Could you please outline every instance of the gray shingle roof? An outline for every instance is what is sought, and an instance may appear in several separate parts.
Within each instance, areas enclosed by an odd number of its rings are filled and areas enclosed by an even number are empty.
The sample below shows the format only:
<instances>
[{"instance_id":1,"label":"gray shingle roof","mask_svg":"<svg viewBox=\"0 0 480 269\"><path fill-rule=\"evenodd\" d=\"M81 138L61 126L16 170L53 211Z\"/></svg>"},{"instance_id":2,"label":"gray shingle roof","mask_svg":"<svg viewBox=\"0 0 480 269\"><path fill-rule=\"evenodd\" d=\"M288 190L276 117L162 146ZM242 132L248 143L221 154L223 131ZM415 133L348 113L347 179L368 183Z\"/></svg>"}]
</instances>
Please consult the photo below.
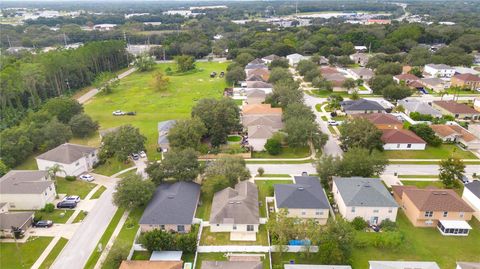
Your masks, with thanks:
<instances>
[{"instance_id":1,"label":"gray shingle roof","mask_svg":"<svg viewBox=\"0 0 480 269\"><path fill-rule=\"evenodd\" d=\"M318 177L310 176L297 176L295 179L295 184L275 184L274 187L275 196L277 207L282 208L298 208L302 209L306 208L315 209L329 209L329 203L324 191L320 184L320 180Z\"/></svg>"},{"instance_id":2,"label":"gray shingle roof","mask_svg":"<svg viewBox=\"0 0 480 269\"><path fill-rule=\"evenodd\" d=\"M466 188L472 192L473 194L479 198L480 198L480 181L476 180L474 181L469 183L465 185L465 189Z\"/></svg>"},{"instance_id":3,"label":"gray shingle roof","mask_svg":"<svg viewBox=\"0 0 480 269\"><path fill-rule=\"evenodd\" d=\"M92 153L97 149L95 148L81 145L65 143L40 155L36 157L38 159L47 160L59 163L70 164L77 161L83 157Z\"/></svg>"},{"instance_id":4,"label":"gray shingle roof","mask_svg":"<svg viewBox=\"0 0 480 269\"><path fill-rule=\"evenodd\" d=\"M397 103L401 105L402 105L405 109L411 112L417 112L421 114L431 115L437 117L441 117L442 113L426 103L421 101L411 100L401 100Z\"/></svg>"},{"instance_id":5,"label":"gray shingle roof","mask_svg":"<svg viewBox=\"0 0 480 269\"><path fill-rule=\"evenodd\" d=\"M47 171L27 170L11 170L5 175L0 179L0 194L38 194L42 193L53 184L53 181L43 179L48 175Z\"/></svg>"},{"instance_id":6,"label":"gray shingle roof","mask_svg":"<svg viewBox=\"0 0 480 269\"><path fill-rule=\"evenodd\" d=\"M434 262L427 262L407 261L369 261L370 267L370 269L405 269L409 268L416 269L440 269L440 267Z\"/></svg>"},{"instance_id":7,"label":"gray shingle roof","mask_svg":"<svg viewBox=\"0 0 480 269\"><path fill-rule=\"evenodd\" d=\"M175 125L176 121L177 120L168 120L166 121L158 122L157 130L158 130L159 135L158 140L158 144L160 145L165 144L169 144L168 135L168 131Z\"/></svg>"},{"instance_id":8,"label":"gray shingle roof","mask_svg":"<svg viewBox=\"0 0 480 269\"><path fill-rule=\"evenodd\" d=\"M154 224L158 225L173 224L192 224L192 222L200 194L200 185L190 182L181 181L171 184L162 184L158 186L154 195L145 210L140 220L139 224Z\"/></svg>"},{"instance_id":9,"label":"gray shingle roof","mask_svg":"<svg viewBox=\"0 0 480 269\"><path fill-rule=\"evenodd\" d=\"M460 269L480 269L480 263L474 262L458 262L456 263L459 268Z\"/></svg>"},{"instance_id":10,"label":"gray shingle roof","mask_svg":"<svg viewBox=\"0 0 480 269\"><path fill-rule=\"evenodd\" d=\"M202 261L201 269L261 269L263 268L262 262L258 261Z\"/></svg>"},{"instance_id":11,"label":"gray shingle roof","mask_svg":"<svg viewBox=\"0 0 480 269\"><path fill-rule=\"evenodd\" d=\"M380 179L374 178L368 178L356 177L346 178L334 177L333 181L337 188L344 202L348 206L356 206L379 207L399 207L392 196L383 184L382 184Z\"/></svg>"},{"instance_id":12,"label":"gray shingle roof","mask_svg":"<svg viewBox=\"0 0 480 269\"><path fill-rule=\"evenodd\" d=\"M354 100L356 101L350 100L341 102L342 107L347 111L355 111L362 110L360 111L369 110L384 110L386 109L377 102L365 99L360 99L358 100Z\"/></svg>"},{"instance_id":13,"label":"gray shingle roof","mask_svg":"<svg viewBox=\"0 0 480 269\"><path fill-rule=\"evenodd\" d=\"M230 187L224 189L216 193L213 198L210 219L210 223L217 224L259 224L258 191L256 185L248 181L243 181L236 184L234 189Z\"/></svg>"},{"instance_id":14,"label":"gray shingle roof","mask_svg":"<svg viewBox=\"0 0 480 269\"><path fill-rule=\"evenodd\" d=\"M6 212L8 213L4 213L0 214L0 229L5 230L3 229L10 230L12 226L15 227L22 227L29 219L33 217L34 212Z\"/></svg>"},{"instance_id":15,"label":"gray shingle roof","mask_svg":"<svg viewBox=\"0 0 480 269\"><path fill-rule=\"evenodd\" d=\"M264 64L248 64L247 66L246 64L245 70L250 69L268 69L268 67Z\"/></svg>"}]
</instances>

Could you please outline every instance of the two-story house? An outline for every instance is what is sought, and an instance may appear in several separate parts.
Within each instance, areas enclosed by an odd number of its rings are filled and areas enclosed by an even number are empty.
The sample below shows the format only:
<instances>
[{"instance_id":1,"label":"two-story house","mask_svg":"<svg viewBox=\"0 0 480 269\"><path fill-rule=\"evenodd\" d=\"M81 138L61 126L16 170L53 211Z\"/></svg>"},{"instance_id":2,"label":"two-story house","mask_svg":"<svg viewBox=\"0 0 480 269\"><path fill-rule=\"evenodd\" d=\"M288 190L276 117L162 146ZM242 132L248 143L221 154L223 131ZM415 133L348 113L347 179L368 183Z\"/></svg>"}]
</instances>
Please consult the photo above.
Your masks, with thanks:
<instances>
[{"instance_id":1,"label":"two-story house","mask_svg":"<svg viewBox=\"0 0 480 269\"><path fill-rule=\"evenodd\" d=\"M94 164L98 162L98 150L97 148L74 144L69 143L65 143L36 157L37 166L39 170L47 170L54 165L57 164L62 167L64 176L70 175L71 176L77 176L88 171L93 168Z\"/></svg>"}]
</instances>

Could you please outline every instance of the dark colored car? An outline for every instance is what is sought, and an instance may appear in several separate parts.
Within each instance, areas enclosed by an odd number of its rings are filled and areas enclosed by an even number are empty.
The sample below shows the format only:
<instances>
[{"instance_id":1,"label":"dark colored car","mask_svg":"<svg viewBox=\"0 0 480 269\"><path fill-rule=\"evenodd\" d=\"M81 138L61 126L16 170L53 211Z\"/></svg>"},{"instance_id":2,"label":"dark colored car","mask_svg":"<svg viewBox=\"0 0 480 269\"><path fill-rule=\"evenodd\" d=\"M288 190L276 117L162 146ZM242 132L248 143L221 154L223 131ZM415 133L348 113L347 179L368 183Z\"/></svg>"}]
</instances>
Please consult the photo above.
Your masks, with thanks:
<instances>
[{"instance_id":1,"label":"dark colored car","mask_svg":"<svg viewBox=\"0 0 480 269\"><path fill-rule=\"evenodd\" d=\"M380 231L380 227L377 225L370 225L370 227L373 231L378 232Z\"/></svg>"},{"instance_id":2,"label":"dark colored car","mask_svg":"<svg viewBox=\"0 0 480 269\"><path fill-rule=\"evenodd\" d=\"M218 74L215 72L211 72L210 77L213 78Z\"/></svg>"},{"instance_id":3,"label":"dark colored car","mask_svg":"<svg viewBox=\"0 0 480 269\"><path fill-rule=\"evenodd\" d=\"M72 209L76 207L77 205L77 203L73 201L62 201L58 203L57 204L57 208L67 208Z\"/></svg>"},{"instance_id":4,"label":"dark colored car","mask_svg":"<svg viewBox=\"0 0 480 269\"><path fill-rule=\"evenodd\" d=\"M139 160L140 156L136 153L132 153L131 156L133 160Z\"/></svg>"},{"instance_id":5,"label":"dark colored car","mask_svg":"<svg viewBox=\"0 0 480 269\"><path fill-rule=\"evenodd\" d=\"M136 112L126 112L125 115L134 116L136 115Z\"/></svg>"},{"instance_id":6,"label":"dark colored car","mask_svg":"<svg viewBox=\"0 0 480 269\"><path fill-rule=\"evenodd\" d=\"M304 171L303 173L302 171L302 176L308 176L308 173Z\"/></svg>"},{"instance_id":7,"label":"dark colored car","mask_svg":"<svg viewBox=\"0 0 480 269\"><path fill-rule=\"evenodd\" d=\"M222 71L219 76L220 78L224 77L225 73Z\"/></svg>"},{"instance_id":8,"label":"dark colored car","mask_svg":"<svg viewBox=\"0 0 480 269\"><path fill-rule=\"evenodd\" d=\"M34 223L34 227L48 228L52 226L53 226L53 221L49 220L41 220Z\"/></svg>"}]
</instances>

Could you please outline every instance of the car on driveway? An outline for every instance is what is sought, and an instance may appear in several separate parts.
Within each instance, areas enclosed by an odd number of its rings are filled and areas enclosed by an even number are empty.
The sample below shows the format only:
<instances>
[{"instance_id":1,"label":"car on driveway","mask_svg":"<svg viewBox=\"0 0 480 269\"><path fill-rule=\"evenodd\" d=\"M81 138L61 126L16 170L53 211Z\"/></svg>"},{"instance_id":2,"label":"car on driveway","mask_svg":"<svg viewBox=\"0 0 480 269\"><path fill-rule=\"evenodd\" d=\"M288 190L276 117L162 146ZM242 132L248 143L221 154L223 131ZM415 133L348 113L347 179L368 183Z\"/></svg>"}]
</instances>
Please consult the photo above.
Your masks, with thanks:
<instances>
[{"instance_id":1,"label":"car on driveway","mask_svg":"<svg viewBox=\"0 0 480 269\"><path fill-rule=\"evenodd\" d=\"M69 196L63 197L65 198L61 201L73 201L71 202L79 203L81 200L79 196L76 196L73 195Z\"/></svg>"},{"instance_id":2,"label":"car on driveway","mask_svg":"<svg viewBox=\"0 0 480 269\"><path fill-rule=\"evenodd\" d=\"M333 120L328 120L328 125L332 126L336 126L339 125L337 121Z\"/></svg>"},{"instance_id":3,"label":"car on driveway","mask_svg":"<svg viewBox=\"0 0 480 269\"><path fill-rule=\"evenodd\" d=\"M145 152L144 151L140 151L139 154L140 157L142 158L146 158L147 156Z\"/></svg>"},{"instance_id":4,"label":"car on driveway","mask_svg":"<svg viewBox=\"0 0 480 269\"><path fill-rule=\"evenodd\" d=\"M92 175L88 174L84 174L79 177L82 180L89 182L94 181L94 177Z\"/></svg>"},{"instance_id":5,"label":"car on driveway","mask_svg":"<svg viewBox=\"0 0 480 269\"><path fill-rule=\"evenodd\" d=\"M117 111L112 112L112 115L117 116L121 116L125 115L125 112L124 112L120 110L115 110Z\"/></svg>"},{"instance_id":6,"label":"car on driveway","mask_svg":"<svg viewBox=\"0 0 480 269\"><path fill-rule=\"evenodd\" d=\"M76 207L77 205L77 203L73 201L60 201L62 202L57 203L57 208L67 208L72 209Z\"/></svg>"},{"instance_id":7,"label":"car on driveway","mask_svg":"<svg viewBox=\"0 0 480 269\"><path fill-rule=\"evenodd\" d=\"M53 221L49 220L40 220L36 222L32 225L35 227L44 228L48 228L52 226L53 226Z\"/></svg>"},{"instance_id":8,"label":"car on driveway","mask_svg":"<svg viewBox=\"0 0 480 269\"><path fill-rule=\"evenodd\" d=\"M131 156L133 160L139 160L140 157L139 154L135 153L132 153Z\"/></svg>"}]
</instances>

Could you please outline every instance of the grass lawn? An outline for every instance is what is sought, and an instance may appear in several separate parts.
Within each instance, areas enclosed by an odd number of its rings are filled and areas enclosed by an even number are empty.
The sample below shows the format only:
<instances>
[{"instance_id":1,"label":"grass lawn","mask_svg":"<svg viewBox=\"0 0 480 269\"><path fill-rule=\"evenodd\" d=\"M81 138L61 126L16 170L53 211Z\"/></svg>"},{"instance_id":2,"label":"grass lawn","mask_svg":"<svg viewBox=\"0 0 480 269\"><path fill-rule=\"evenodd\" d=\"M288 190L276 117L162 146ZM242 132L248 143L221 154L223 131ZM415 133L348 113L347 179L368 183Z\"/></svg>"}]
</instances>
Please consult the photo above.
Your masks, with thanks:
<instances>
[{"instance_id":1,"label":"grass lawn","mask_svg":"<svg viewBox=\"0 0 480 269\"><path fill-rule=\"evenodd\" d=\"M0 243L0 268L5 269L30 268L36 261L41 254L51 241L54 237L30 237L26 243L18 243L18 250L15 243Z\"/></svg>"},{"instance_id":2,"label":"grass lawn","mask_svg":"<svg viewBox=\"0 0 480 269\"><path fill-rule=\"evenodd\" d=\"M287 147L283 147L281 153L277 155L272 155L265 151L257 152L253 152L252 154L252 158L271 158L275 159L288 158L304 158L309 156L310 155L310 151L309 147L293 148Z\"/></svg>"},{"instance_id":3,"label":"grass lawn","mask_svg":"<svg viewBox=\"0 0 480 269\"><path fill-rule=\"evenodd\" d=\"M398 175L398 178L431 178L438 179L438 175Z\"/></svg>"},{"instance_id":4,"label":"grass lawn","mask_svg":"<svg viewBox=\"0 0 480 269\"><path fill-rule=\"evenodd\" d=\"M128 251L125 253L127 256L134 242L135 236L139 228L138 223L143 213L144 208L138 208L132 211L131 211L127 219L120 232L116 238L114 243L111 249L119 247ZM102 269L116 269L116 267L113 267L112 264L105 263L102 265ZM106 259L109 260L110 252ZM147 261L150 256L149 254Z\"/></svg>"},{"instance_id":5,"label":"grass lawn","mask_svg":"<svg viewBox=\"0 0 480 269\"><path fill-rule=\"evenodd\" d=\"M399 210L397 217L397 224L400 230L404 233L405 241L398 249L387 249L371 247L361 248L355 248L352 254L353 268L358 269L368 269L368 260L404 260L433 261L437 262L440 268L455 268L455 261L478 261L480 253L478 247L478 242L480 242L480 223L475 219L469 222L472 228L468 237L454 236L442 236L436 228L419 228L413 227L403 212Z\"/></svg>"},{"instance_id":6,"label":"grass lawn","mask_svg":"<svg viewBox=\"0 0 480 269\"><path fill-rule=\"evenodd\" d=\"M77 223L83 221L83 220L87 215L88 213L82 210L81 210L77 216L75 218L73 222L73 223Z\"/></svg>"},{"instance_id":7,"label":"grass lawn","mask_svg":"<svg viewBox=\"0 0 480 269\"><path fill-rule=\"evenodd\" d=\"M164 63L156 65L156 69L148 72L136 72L121 80L119 86L110 94L99 94L85 105L85 110L94 120L98 120L102 129L128 124L140 128L140 132L147 137L146 149L150 160L160 159L160 154L156 152L157 144L157 123L164 120L189 118L191 109L198 100L204 98L221 98L224 88L228 86L224 78L209 78L212 71L218 72L225 71L229 63L207 62L199 62L195 64L199 71L186 74L176 74L169 76L170 82L168 90L160 92L153 89L153 75L158 70L164 70L168 67L175 69L174 63ZM138 114L134 116L114 117L111 112L119 109L125 111L134 111Z\"/></svg>"},{"instance_id":8,"label":"grass lawn","mask_svg":"<svg viewBox=\"0 0 480 269\"><path fill-rule=\"evenodd\" d=\"M227 261L226 253L198 253L196 267L195 269L201 269L202 260L203 261ZM270 267L270 262L268 257L268 253L257 253L260 254L265 255L263 259L263 269L269 269ZM237 254L239 253L234 253ZM253 254L255 253L250 253Z\"/></svg>"},{"instance_id":9,"label":"grass lawn","mask_svg":"<svg viewBox=\"0 0 480 269\"><path fill-rule=\"evenodd\" d=\"M455 145L447 144L442 144L441 146L435 147L427 146L425 150L392 150L384 151L383 154L389 159L444 159L448 158L453 155L455 157L463 159L478 159L474 154L469 151L462 150Z\"/></svg>"},{"instance_id":10,"label":"grass lawn","mask_svg":"<svg viewBox=\"0 0 480 269\"><path fill-rule=\"evenodd\" d=\"M98 242L97 241L97 245L93 251L88 260L84 268L94 268L102 252L98 252L98 250L97 246L101 244L103 249L104 249L122 216L124 212L124 209L123 209L118 208L116 212L113 217L102 236Z\"/></svg>"},{"instance_id":11,"label":"grass lawn","mask_svg":"<svg viewBox=\"0 0 480 269\"><path fill-rule=\"evenodd\" d=\"M126 163L119 161L115 158L109 158L105 163L100 165L95 168L93 172L99 174L107 176L111 176L123 170L133 166L133 162L129 161Z\"/></svg>"},{"instance_id":12,"label":"grass lawn","mask_svg":"<svg viewBox=\"0 0 480 269\"><path fill-rule=\"evenodd\" d=\"M208 221L210 217L210 212L212 204L212 201L213 197L209 195L207 195L203 192L202 191L200 199L200 203L197 207L195 218L199 218L205 221Z\"/></svg>"},{"instance_id":13,"label":"grass lawn","mask_svg":"<svg viewBox=\"0 0 480 269\"><path fill-rule=\"evenodd\" d=\"M100 198L103 193L106 189L106 187L104 186L100 186L100 188L92 195L91 199L96 199Z\"/></svg>"},{"instance_id":14,"label":"grass lawn","mask_svg":"<svg viewBox=\"0 0 480 269\"><path fill-rule=\"evenodd\" d=\"M227 137L227 141L230 142L240 142L241 140L241 136L237 135L230 135Z\"/></svg>"},{"instance_id":15,"label":"grass lawn","mask_svg":"<svg viewBox=\"0 0 480 269\"><path fill-rule=\"evenodd\" d=\"M59 254L65 246L67 244L68 240L62 237L59 240L54 247L47 257L41 265L40 268L43 269L48 269L53 263Z\"/></svg>"},{"instance_id":16,"label":"grass lawn","mask_svg":"<svg viewBox=\"0 0 480 269\"><path fill-rule=\"evenodd\" d=\"M261 161L257 160L249 160L247 159L245 160L247 164L297 164L312 163L313 160L312 159L300 160L292 160L288 161L278 160Z\"/></svg>"},{"instance_id":17,"label":"grass lawn","mask_svg":"<svg viewBox=\"0 0 480 269\"><path fill-rule=\"evenodd\" d=\"M26 160L22 163L14 168L16 170L38 170L38 167L36 162L35 157L36 156L40 155L42 153L33 153L32 155L28 156Z\"/></svg>"},{"instance_id":18,"label":"grass lawn","mask_svg":"<svg viewBox=\"0 0 480 269\"><path fill-rule=\"evenodd\" d=\"M321 107L326 103L320 103L315 105L315 109L319 112L323 112L322 111Z\"/></svg>"},{"instance_id":19,"label":"grass lawn","mask_svg":"<svg viewBox=\"0 0 480 269\"><path fill-rule=\"evenodd\" d=\"M331 118L334 120L337 121L344 121L348 118L345 116L336 116Z\"/></svg>"},{"instance_id":20,"label":"grass lawn","mask_svg":"<svg viewBox=\"0 0 480 269\"><path fill-rule=\"evenodd\" d=\"M318 257L319 256L314 253L309 253L311 254L307 257L301 253L286 253L286 252L281 254L277 252L272 252L272 266L282 266L282 269L284 264L290 264L290 261L294 261L295 264L321 264Z\"/></svg>"},{"instance_id":21,"label":"grass lawn","mask_svg":"<svg viewBox=\"0 0 480 269\"><path fill-rule=\"evenodd\" d=\"M260 209L260 213L261 217L266 217L266 209L267 211L265 204L265 197L272 197L274 194L274 185L277 184L290 184L294 182L291 180L256 180L255 183L257 185L259 193L258 198L262 205Z\"/></svg>"},{"instance_id":22,"label":"grass lawn","mask_svg":"<svg viewBox=\"0 0 480 269\"><path fill-rule=\"evenodd\" d=\"M230 241L230 232L216 232L214 233L210 232L210 227L204 227L202 233L200 241L200 245L261 245L265 246L268 245L268 240L267 233L265 225L259 225L259 230L256 234L256 241Z\"/></svg>"},{"instance_id":23,"label":"grass lawn","mask_svg":"<svg viewBox=\"0 0 480 269\"><path fill-rule=\"evenodd\" d=\"M71 195L76 195L80 196L81 199L84 199L89 192L96 186L95 184L80 180L70 181L68 181L63 178L57 177L56 180L56 189L57 193Z\"/></svg>"},{"instance_id":24,"label":"grass lawn","mask_svg":"<svg viewBox=\"0 0 480 269\"><path fill-rule=\"evenodd\" d=\"M330 125L328 125L328 128L331 133L335 135L337 134L337 133L334 128Z\"/></svg>"},{"instance_id":25,"label":"grass lawn","mask_svg":"<svg viewBox=\"0 0 480 269\"><path fill-rule=\"evenodd\" d=\"M264 175L259 176L261 175L256 175L256 177L263 177L267 178L272 177L290 177L290 175L288 174L262 174Z\"/></svg>"},{"instance_id":26,"label":"grass lawn","mask_svg":"<svg viewBox=\"0 0 480 269\"><path fill-rule=\"evenodd\" d=\"M66 222L71 216L74 212L74 210L59 209L55 209L52 213L50 213L39 211L35 211L35 217L36 219L49 220L53 221L55 223L66 223Z\"/></svg>"},{"instance_id":27,"label":"grass lawn","mask_svg":"<svg viewBox=\"0 0 480 269\"><path fill-rule=\"evenodd\" d=\"M324 121L328 121L328 118L325 116L321 116L321 119Z\"/></svg>"},{"instance_id":28,"label":"grass lawn","mask_svg":"<svg viewBox=\"0 0 480 269\"><path fill-rule=\"evenodd\" d=\"M152 254L148 251L134 251L133 255L132 256L132 260L149 260L151 255Z\"/></svg>"}]
</instances>

